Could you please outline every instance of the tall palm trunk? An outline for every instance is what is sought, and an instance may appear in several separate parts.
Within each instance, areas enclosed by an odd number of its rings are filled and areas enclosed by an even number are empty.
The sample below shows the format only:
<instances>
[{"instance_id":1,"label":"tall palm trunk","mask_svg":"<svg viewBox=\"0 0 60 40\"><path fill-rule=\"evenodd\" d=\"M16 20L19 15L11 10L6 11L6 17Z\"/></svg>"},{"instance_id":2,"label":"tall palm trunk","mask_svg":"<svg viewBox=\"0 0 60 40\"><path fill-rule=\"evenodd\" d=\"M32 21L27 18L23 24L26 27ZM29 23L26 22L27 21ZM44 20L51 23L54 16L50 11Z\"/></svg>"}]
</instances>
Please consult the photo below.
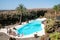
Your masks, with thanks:
<instances>
[{"instance_id":1,"label":"tall palm trunk","mask_svg":"<svg viewBox=\"0 0 60 40\"><path fill-rule=\"evenodd\" d=\"M21 13L20 20L20 25L22 21L22 15Z\"/></svg>"},{"instance_id":2,"label":"tall palm trunk","mask_svg":"<svg viewBox=\"0 0 60 40\"><path fill-rule=\"evenodd\" d=\"M56 18L56 10L55 12L55 20Z\"/></svg>"}]
</instances>

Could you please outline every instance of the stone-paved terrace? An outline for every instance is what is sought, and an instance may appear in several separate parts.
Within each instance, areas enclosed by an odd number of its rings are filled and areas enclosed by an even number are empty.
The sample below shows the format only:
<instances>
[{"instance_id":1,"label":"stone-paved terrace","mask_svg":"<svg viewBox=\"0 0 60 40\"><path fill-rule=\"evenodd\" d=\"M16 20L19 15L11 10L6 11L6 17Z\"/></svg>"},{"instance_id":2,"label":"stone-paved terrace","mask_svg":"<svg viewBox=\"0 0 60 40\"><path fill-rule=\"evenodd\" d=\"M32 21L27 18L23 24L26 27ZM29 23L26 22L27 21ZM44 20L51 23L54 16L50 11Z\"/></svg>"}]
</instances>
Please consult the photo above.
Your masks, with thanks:
<instances>
[{"instance_id":1,"label":"stone-paved terrace","mask_svg":"<svg viewBox=\"0 0 60 40\"><path fill-rule=\"evenodd\" d=\"M4 33L0 32L0 40L9 40L10 37ZM40 37L36 38L29 38L17 39L15 40L40 40Z\"/></svg>"}]
</instances>

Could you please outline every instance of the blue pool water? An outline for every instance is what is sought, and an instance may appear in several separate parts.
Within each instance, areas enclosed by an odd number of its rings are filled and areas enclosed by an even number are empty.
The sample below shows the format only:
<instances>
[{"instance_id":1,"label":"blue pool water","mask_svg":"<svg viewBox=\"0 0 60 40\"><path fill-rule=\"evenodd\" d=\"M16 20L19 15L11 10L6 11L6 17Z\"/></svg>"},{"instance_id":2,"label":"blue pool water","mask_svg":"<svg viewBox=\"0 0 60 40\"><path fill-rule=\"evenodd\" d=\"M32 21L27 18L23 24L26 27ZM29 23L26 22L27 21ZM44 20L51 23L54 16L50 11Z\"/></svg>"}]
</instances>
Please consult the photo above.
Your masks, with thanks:
<instances>
[{"instance_id":1,"label":"blue pool water","mask_svg":"<svg viewBox=\"0 0 60 40\"><path fill-rule=\"evenodd\" d=\"M31 34L35 32L41 31L42 29L41 23L42 24L40 20L34 20L29 23L25 25L24 25L20 28L16 30L18 33L19 34L27 35Z\"/></svg>"}]
</instances>

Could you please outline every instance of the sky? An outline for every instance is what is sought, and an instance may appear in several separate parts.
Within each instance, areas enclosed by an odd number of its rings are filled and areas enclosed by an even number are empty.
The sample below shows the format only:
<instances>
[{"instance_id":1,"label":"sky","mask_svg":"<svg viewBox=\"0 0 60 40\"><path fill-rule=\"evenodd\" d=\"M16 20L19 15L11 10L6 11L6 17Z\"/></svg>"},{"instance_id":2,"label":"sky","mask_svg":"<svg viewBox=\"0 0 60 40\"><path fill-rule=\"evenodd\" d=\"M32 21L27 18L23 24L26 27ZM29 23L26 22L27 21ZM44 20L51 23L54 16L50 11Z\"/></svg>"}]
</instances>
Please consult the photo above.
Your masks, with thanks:
<instances>
[{"instance_id":1,"label":"sky","mask_svg":"<svg viewBox=\"0 0 60 40\"><path fill-rule=\"evenodd\" d=\"M17 9L15 8L19 6L19 4L23 4L27 9L38 8L51 8L55 5L60 4L60 0L0 0L0 10L12 10Z\"/></svg>"}]
</instances>

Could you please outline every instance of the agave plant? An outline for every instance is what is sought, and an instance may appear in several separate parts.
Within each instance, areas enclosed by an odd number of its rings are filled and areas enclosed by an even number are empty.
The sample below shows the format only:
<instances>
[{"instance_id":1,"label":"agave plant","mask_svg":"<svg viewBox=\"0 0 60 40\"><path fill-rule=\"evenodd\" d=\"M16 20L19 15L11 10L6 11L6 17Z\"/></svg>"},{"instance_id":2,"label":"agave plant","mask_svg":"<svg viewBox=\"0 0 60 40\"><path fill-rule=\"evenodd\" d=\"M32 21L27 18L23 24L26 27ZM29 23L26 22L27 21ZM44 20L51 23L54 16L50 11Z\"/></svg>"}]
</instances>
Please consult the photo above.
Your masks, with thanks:
<instances>
[{"instance_id":1,"label":"agave plant","mask_svg":"<svg viewBox=\"0 0 60 40\"><path fill-rule=\"evenodd\" d=\"M54 27L55 20L50 19L46 19L48 20L45 22L47 22L46 27L46 32L50 33L54 31L53 25Z\"/></svg>"}]
</instances>

